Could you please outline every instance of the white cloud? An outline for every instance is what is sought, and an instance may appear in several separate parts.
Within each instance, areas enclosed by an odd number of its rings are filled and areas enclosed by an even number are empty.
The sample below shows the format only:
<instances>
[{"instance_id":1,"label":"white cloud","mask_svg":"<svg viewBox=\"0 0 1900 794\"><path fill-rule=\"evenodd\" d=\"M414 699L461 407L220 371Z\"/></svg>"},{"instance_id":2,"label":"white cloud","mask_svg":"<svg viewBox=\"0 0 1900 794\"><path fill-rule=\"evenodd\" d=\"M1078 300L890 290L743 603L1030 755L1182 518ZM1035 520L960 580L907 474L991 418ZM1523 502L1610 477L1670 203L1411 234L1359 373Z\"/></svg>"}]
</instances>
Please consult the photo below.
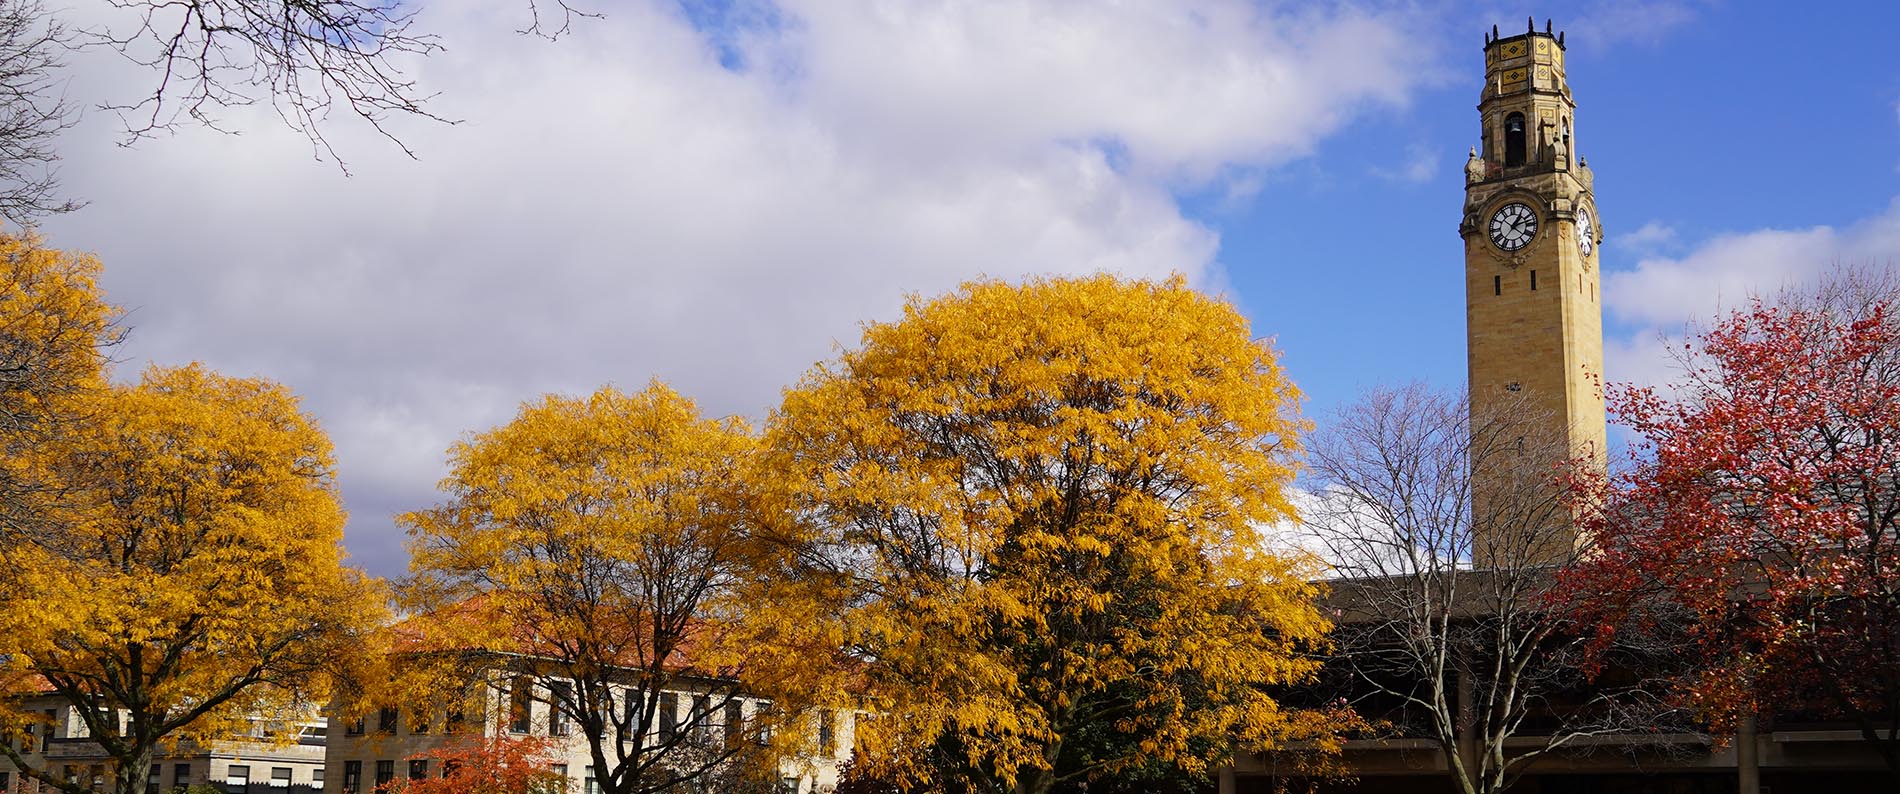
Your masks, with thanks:
<instances>
[{"instance_id":1,"label":"white cloud","mask_svg":"<svg viewBox=\"0 0 1900 794\"><path fill-rule=\"evenodd\" d=\"M1745 305L1754 296L1771 296L1784 288L1808 284L1833 266L1892 267L1900 258L1900 198L1881 213L1842 228L1819 226L1802 229L1768 229L1721 235L1704 242L1678 258L1655 256L1642 259L1633 271L1604 273L1604 299L1609 315L1634 331L1624 336L1606 339L1606 367L1610 380L1660 384L1676 372L1671 348L1680 346L1685 324L1705 321Z\"/></svg>"},{"instance_id":2,"label":"white cloud","mask_svg":"<svg viewBox=\"0 0 1900 794\"><path fill-rule=\"evenodd\" d=\"M855 335L858 321L891 317L906 292L939 293L972 276L1109 271L1148 277L1183 271L1198 284L1219 286L1218 236L1180 214L1174 189L1247 189L1367 107L1400 103L1425 74L1405 17L1342 10L1275 14L1243 0L1096 7L1057 3L916 6L787 0L779 24L726 37L748 68L724 69L718 49L667 3L621 3L557 43L513 35L521 0L433 3L422 20L451 47L416 71L458 127L400 124L418 163L339 118L337 142L358 176L344 178L260 107L231 114L238 137L195 131L118 150L109 118L96 113L68 144L67 186L94 201L87 211L47 224L53 244L97 250L106 264L109 297L135 309L129 362L203 360L230 373L274 376L298 390L337 442L353 549L374 571L396 572L402 555L388 516L432 503L444 448L460 434L507 420L519 402L546 391L584 391L609 380L634 389L657 374L719 413L762 414L782 386ZM151 78L116 61L81 60L74 95L135 96Z\"/></svg>"},{"instance_id":3,"label":"white cloud","mask_svg":"<svg viewBox=\"0 0 1900 794\"><path fill-rule=\"evenodd\" d=\"M1649 256L1667 251L1676 247L1678 235L1674 227L1652 220L1635 230L1615 236L1611 241L1613 246L1643 256Z\"/></svg>"}]
</instances>

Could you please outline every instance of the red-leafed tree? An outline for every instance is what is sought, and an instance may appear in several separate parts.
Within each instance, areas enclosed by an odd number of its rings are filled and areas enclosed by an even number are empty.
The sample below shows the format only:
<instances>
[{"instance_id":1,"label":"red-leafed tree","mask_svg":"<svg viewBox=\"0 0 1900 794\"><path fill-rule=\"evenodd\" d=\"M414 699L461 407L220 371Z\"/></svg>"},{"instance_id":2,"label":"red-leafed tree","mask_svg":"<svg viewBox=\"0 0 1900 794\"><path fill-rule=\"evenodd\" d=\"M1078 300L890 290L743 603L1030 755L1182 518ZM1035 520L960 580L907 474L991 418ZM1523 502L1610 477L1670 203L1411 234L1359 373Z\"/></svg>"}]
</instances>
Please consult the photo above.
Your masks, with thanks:
<instances>
[{"instance_id":1,"label":"red-leafed tree","mask_svg":"<svg viewBox=\"0 0 1900 794\"><path fill-rule=\"evenodd\" d=\"M440 770L439 776L397 779L378 787L378 794L566 794L567 777L550 766L558 748L549 737L471 737L411 756L408 760L429 762L431 768Z\"/></svg>"},{"instance_id":2,"label":"red-leafed tree","mask_svg":"<svg viewBox=\"0 0 1900 794\"><path fill-rule=\"evenodd\" d=\"M1891 290L1871 296L1850 277L1815 292L1733 313L1701 333L1684 349L1684 375L1672 392L1630 387L1610 389L1612 411L1637 434L1631 467L1588 488L1598 498L1585 513L1596 546L1574 581L1597 597L1599 638L1664 618L1685 620L1699 662L1680 682L1680 693L1720 732L1746 718L1851 720L1900 782L1900 777L1900 570L1900 321Z\"/></svg>"}]
</instances>

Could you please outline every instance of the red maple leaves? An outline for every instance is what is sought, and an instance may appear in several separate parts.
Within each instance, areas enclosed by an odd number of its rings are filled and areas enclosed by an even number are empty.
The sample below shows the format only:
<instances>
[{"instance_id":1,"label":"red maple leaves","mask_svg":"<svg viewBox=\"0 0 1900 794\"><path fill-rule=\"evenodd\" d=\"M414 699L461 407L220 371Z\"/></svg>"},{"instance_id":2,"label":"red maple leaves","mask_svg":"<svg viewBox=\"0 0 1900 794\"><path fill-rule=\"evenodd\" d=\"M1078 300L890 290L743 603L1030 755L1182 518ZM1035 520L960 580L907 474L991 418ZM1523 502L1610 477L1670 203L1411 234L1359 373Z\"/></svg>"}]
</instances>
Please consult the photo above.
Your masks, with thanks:
<instances>
[{"instance_id":1,"label":"red maple leaves","mask_svg":"<svg viewBox=\"0 0 1900 794\"><path fill-rule=\"evenodd\" d=\"M1632 626L1676 622L1696 655L1680 691L1721 731L1750 709L1792 718L1855 719L1873 740L1900 711L1900 432L1900 324L1880 302L1853 312L1818 305L1780 308L1758 303L1715 324L1685 349L1686 373L1674 394L1634 386L1610 389L1611 410L1639 437L1629 468L1614 476L1582 475L1583 522L1595 545L1590 559L1570 574L1578 591L1590 594L1593 629L1601 639ZM1893 764L1892 741L1883 750Z\"/></svg>"},{"instance_id":2,"label":"red maple leaves","mask_svg":"<svg viewBox=\"0 0 1900 794\"><path fill-rule=\"evenodd\" d=\"M548 737L470 736L411 756L412 773L421 772L420 776L395 780L377 787L377 794L565 794L569 787L565 773L551 764L560 748Z\"/></svg>"}]
</instances>

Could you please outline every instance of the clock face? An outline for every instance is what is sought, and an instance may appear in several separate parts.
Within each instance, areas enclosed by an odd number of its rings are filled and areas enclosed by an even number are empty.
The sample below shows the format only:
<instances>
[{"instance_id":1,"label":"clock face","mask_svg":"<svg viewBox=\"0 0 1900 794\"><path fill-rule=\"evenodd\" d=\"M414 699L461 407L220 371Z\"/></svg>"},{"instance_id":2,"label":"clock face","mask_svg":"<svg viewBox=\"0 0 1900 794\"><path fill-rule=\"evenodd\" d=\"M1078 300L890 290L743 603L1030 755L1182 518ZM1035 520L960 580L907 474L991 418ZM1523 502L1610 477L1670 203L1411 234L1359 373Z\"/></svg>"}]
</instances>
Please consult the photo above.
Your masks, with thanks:
<instances>
[{"instance_id":1,"label":"clock face","mask_svg":"<svg viewBox=\"0 0 1900 794\"><path fill-rule=\"evenodd\" d=\"M1578 212L1576 218L1576 225L1579 244L1582 253L1586 258L1592 253L1595 244L1594 239L1595 231L1592 218L1587 210Z\"/></svg>"},{"instance_id":2,"label":"clock face","mask_svg":"<svg viewBox=\"0 0 1900 794\"><path fill-rule=\"evenodd\" d=\"M1494 215L1489 224L1489 236L1494 245L1505 251L1516 251L1523 248L1535 237L1538 226L1537 216L1531 208L1521 203L1513 203L1503 207Z\"/></svg>"}]
</instances>

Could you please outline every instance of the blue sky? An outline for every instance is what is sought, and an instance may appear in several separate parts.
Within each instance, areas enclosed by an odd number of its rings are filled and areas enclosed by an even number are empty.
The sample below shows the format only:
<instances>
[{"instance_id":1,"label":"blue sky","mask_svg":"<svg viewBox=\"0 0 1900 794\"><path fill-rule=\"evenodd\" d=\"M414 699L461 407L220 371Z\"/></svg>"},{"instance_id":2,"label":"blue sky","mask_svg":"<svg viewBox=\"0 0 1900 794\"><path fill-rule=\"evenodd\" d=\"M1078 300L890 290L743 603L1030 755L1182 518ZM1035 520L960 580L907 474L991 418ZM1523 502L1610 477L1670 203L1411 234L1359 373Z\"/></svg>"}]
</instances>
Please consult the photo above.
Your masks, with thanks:
<instances>
[{"instance_id":1,"label":"blue sky","mask_svg":"<svg viewBox=\"0 0 1900 794\"><path fill-rule=\"evenodd\" d=\"M399 574L405 562L392 514L433 504L445 448L460 436L506 421L524 399L664 378L713 413L763 418L783 386L856 335L860 321L895 318L906 293L938 294L969 278L1110 271L1143 278L1177 273L1233 299L1281 349L1317 420L1367 385L1422 379L1454 389L1464 381L1462 244L1456 233L1464 152L1475 142L1484 30L1520 31L1529 12L1567 31L1579 150L1597 171L1610 376L1649 382L1667 377L1661 335L1838 262L1892 266L1900 251L1900 64L1890 54L1900 3L1800 5L1685 0L1586 0L1535 8L1516 3L1267 3L1239 0L1106 4L746 0L738 3L602 0L558 42L520 36L527 0L436 0L417 19L449 49L409 68L453 127L415 121L396 125L417 161L340 116L329 129L355 176L317 157L264 106L234 110L221 120L237 137L195 129L121 148L110 114L92 113L64 144L66 184L92 205L44 226L53 244L98 252L109 297L133 309L123 367L191 361L289 383L336 441L353 554L374 573ZM130 99L149 89L150 75L115 59L78 55L72 95Z\"/></svg>"},{"instance_id":2,"label":"blue sky","mask_svg":"<svg viewBox=\"0 0 1900 794\"><path fill-rule=\"evenodd\" d=\"M1693 13L1656 31L1594 42L1569 18L1568 72L1577 102L1578 147L1597 173L1597 197L1606 237L1601 259L1607 278L1629 277L1646 258L1661 267L1725 237L1852 226L1885 214L1900 189L1900 67L1877 37L1856 43L1854 31L1900 31L1900 3L1831 4L1819 13L1772 2L1685 6ZM1415 91L1405 107L1375 111L1320 144L1312 157L1280 169L1254 199L1239 206L1218 197L1189 202L1190 215L1218 229L1233 291L1262 330L1277 336L1317 415L1368 384L1415 377L1458 387L1465 378L1461 242L1455 231L1462 197L1462 156L1477 137L1475 99L1482 73L1480 25L1450 26L1439 45L1449 78ZM1897 251L1887 244L1817 246L1753 282L1764 291L1834 261L1887 266ZM1634 318L1611 303L1605 335L1628 343L1679 327L1647 313ZM1627 380L1656 377L1653 363L1613 346L1608 366ZM1708 315L1711 303L1681 295L1681 320ZM1729 283L1700 282L1732 307L1743 295ZM1413 160L1431 165L1423 179L1399 179ZM1497 22L1507 34L1524 30L1521 11Z\"/></svg>"}]
</instances>

